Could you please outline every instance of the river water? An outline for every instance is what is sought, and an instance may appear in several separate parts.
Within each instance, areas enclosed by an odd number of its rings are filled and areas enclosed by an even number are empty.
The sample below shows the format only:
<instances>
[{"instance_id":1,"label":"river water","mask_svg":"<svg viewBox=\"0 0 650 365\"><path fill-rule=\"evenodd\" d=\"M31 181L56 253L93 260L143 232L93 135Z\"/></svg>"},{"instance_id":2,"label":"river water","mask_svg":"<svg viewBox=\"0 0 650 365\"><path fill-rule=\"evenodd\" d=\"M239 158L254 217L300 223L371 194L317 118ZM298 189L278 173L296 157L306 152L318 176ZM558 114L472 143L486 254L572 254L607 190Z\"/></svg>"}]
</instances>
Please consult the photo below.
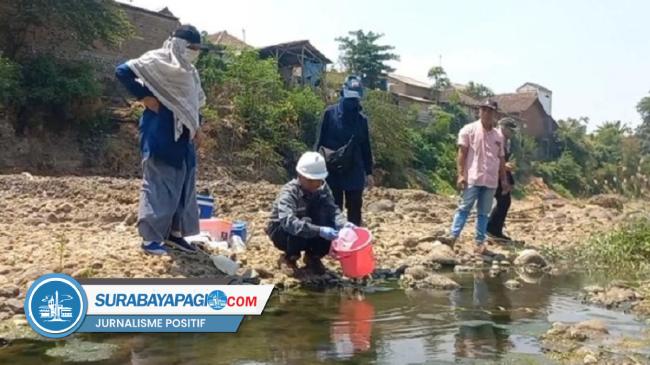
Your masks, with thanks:
<instances>
[{"instance_id":1,"label":"river water","mask_svg":"<svg viewBox=\"0 0 650 365\"><path fill-rule=\"evenodd\" d=\"M553 364L542 354L538 338L556 321L575 322L591 319L602 319L613 336L639 337L646 326L634 316L581 304L578 297L581 288L600 280L581 274L547 277L536 283L524 283L522 289L511 291L503 286L509 275L492 277L486 273L450 274L463 288L452 292L430 291L403 291L393 282L378 283L360 290L334 290L273 295L262 316L245 318L237 334L149 334L79 335L65 341L17 341L0 351L0 364L63 364L85 362L97 364L343 364Z\"/></svg>"}]
</instances>

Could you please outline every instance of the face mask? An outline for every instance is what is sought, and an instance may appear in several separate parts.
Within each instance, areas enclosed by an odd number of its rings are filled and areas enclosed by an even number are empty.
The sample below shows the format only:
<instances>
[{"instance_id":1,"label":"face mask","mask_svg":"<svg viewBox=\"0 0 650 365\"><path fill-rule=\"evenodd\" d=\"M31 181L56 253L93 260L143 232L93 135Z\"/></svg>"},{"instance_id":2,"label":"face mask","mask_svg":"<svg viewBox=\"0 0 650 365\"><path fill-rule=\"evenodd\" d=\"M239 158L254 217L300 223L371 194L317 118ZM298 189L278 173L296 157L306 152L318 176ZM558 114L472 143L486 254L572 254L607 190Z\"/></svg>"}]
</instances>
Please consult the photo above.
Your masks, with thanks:
<instances>
[{"instance_id":1,"label":"face mask","mask_svg":"<svg viewBox=\"0 0 650 365\"><path fill-rule=\"evenodd\" d=\"M187 60L191 63L194 63L198 58L200 54L200 52L199 50L187 49L186 52L186 56Z\"/></svg>"},{"instance_id":2,"label":"face mask","mask_svg":"<svg viewBox=\"0 0 650 365\"><path fill-rule=\"evenodd\" d=\"M344 99L343 100L343 110L346 112L353 112L358 111L360 106L359 99L355 98L346 98Z\"/></svg>"}]
</instances>

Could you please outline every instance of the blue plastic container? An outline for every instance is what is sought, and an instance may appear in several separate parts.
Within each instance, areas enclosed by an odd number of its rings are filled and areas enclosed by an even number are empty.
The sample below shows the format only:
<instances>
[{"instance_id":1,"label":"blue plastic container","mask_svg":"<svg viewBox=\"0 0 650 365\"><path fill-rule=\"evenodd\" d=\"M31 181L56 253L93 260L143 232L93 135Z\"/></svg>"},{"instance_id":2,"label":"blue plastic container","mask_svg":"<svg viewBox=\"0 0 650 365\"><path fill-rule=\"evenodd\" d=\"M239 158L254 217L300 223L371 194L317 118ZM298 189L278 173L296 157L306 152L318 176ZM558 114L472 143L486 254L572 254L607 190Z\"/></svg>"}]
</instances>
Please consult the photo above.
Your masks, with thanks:
<instances>
[{"instance_id":1,"label":"blue plastic container","mask_svg":"<svg viewBox=\"0 0 650 365\"><path fill-rule=\"evenodd\" d=\"M246 242L247 236L247 223L243 221L235 221L232 226L231 233L231 235L235 236L239 236L242 240L242 241Z\"/></svg>"},{"instance_id":2,"label":"blue plastic container","mask_svg":"<svg viewBox=\"0 0 650 365\"><path fill-rule=\"evenodd\" d=\"M199 209L199 219L207 219L213 217L214 207L214 198L210 196L202 195L197 195L197 202Z\"/></svg>"}]
</instances>

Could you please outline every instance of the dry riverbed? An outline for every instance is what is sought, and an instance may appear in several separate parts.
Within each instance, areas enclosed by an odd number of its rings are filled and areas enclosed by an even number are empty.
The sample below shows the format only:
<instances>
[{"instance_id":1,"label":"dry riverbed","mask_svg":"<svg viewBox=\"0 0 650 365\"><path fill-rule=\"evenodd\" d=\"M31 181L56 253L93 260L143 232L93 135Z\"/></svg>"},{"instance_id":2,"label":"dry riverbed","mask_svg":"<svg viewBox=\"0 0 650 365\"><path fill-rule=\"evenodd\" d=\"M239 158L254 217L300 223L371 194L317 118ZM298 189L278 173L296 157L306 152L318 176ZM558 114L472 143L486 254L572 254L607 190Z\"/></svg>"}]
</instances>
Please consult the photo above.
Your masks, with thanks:
<instances>
[{"instance_id":1,"label":"dry riverbed","mask_svg":"<svg viewBox=\"0 0 650 365\"><path fill-rule=\"evenodd\" d=\"M26 174L0 176L0 198L4 209L0 210L0 244L3 248L0 261L0 322L9 327L22 326L22 302L30 283L45 272L61 272L77 277L213 277L222 276L207 255L199 254L189 255L176 252L167 257L154 257L143 254L139 248L140 243L135 226L140 180L97 177L39 177ZM457 271L476 270L476 262L471 253L474 222L471 218L461 240L454 251L436 241L437 237L448 229L457 199L414 190L379 189L368 192L364 208L366 225L373 233L379 278L393 275L402 276L402 287L416 289L425 287L452 289L456 286L436 273L440 267L456 267ZM566 200L540 186L537 191L524 200L514 202L507 228L509 235L524 243L511 246L492 245L491 249L503 255L496 265L485 267L494 271L509 270L523 249L533 249L543 254L550 249L556 252L579 246L593 233L610 229L638 214L644 214L644 202L629 202L615 196L601 196L588 201ZM250 240L246 251L233 257L241 264L240 275L250 281L272 283L281 289L302 286L342 285L338 263L328 259L325 263L332 272L322 277L306 277L302 282L281 273L276 266L278 254L263 232L270 207L280 187L266 183L238 183L224 181L200 181L199 186L210 190L217 199L219 216L248 222ZM588 288L584 300L622 310L632 310L650 307L645 302L643 289L618 288L614 299L604 295L613 288ZM562 269L562 262L554 262L545 269L552 272ZM553 327L557 334L567 333L567 328ZM517 281L508 284L516 291ZM525 275L527 268L520 268Z\"/></svg>"}]
</instances>

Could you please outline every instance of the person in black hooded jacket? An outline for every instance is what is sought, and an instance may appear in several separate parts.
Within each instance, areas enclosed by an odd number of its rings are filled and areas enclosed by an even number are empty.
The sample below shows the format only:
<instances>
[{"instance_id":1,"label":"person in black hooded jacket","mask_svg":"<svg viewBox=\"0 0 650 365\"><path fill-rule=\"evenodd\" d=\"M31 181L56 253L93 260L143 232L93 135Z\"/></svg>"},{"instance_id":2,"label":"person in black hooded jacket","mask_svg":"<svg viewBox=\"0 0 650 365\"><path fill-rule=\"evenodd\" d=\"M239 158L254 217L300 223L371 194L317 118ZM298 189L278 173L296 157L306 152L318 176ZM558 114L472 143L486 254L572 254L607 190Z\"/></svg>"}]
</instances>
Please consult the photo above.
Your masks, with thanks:
<instances>
[{"instance_id":1,"label":"person in black hooded jacket","mask_svg":"<svg viewBox=\"0 0 650 365\"><path fill-rule=\"evenodd\" d=\"M315 147L316 151L336 151L349 143L349 168L337 171L328 166L330 174L327 180L328 185L332 190L336 203L340 209L346 208L349 221L357 225L362 225L362 216L363 194L365 187L371 188L374 184L373 174L373 158L367 117L362 112L360 101L363 95L363 89L360 79L355 76L349 76L341 91L341 98L338 103L330 106L325 110L320 128L319 137Z\"/></svg>"}]
</instances>

